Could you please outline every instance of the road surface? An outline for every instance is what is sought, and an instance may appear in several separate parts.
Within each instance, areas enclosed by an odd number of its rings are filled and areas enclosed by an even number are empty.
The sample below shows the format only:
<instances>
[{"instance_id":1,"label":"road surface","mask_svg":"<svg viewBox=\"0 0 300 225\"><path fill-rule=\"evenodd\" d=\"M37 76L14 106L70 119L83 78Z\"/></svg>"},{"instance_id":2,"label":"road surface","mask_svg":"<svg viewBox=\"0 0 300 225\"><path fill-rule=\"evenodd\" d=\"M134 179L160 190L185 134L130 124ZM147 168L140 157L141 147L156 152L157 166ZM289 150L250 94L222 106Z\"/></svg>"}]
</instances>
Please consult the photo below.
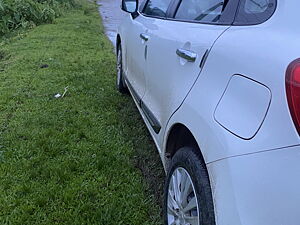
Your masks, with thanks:
<instances>
[{"instance_id":1,"label":"road surface","mask_svg":"<svg viewBox=\"0 0 300 225\"><path fill-rule=\"evenodd\" d=\"M99 7L99 11L102 18L106 34L113 44L115 47L116 41L117 29L120 22L124 16L125 13L120 9L121 0L100 0L98 1Z\"/></svg>"}]
</instances>

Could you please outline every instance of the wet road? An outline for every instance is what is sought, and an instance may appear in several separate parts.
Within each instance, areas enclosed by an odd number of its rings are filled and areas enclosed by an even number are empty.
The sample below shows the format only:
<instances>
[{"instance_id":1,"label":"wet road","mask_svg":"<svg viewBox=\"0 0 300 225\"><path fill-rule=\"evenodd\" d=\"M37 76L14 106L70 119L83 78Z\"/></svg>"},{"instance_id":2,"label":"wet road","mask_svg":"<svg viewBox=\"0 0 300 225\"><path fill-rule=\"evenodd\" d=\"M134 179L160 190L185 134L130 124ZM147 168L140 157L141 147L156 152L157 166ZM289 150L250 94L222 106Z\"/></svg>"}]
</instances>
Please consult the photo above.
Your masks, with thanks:
<instances>
[{"instance_id":1,"label":"wet road","mask_svg":"<svg viewBox=\"0 0 300 225\"><path fill-rule=\"evenodd\" d=\"M117 30L118 26L120 22L124 16L125 13L120 9L121 0L99 0L97 3L100 5L99 8L100 15L102 16L103 26L104 24L106 34L113 44L115 46Z\"/></svg>"}]
</instances>

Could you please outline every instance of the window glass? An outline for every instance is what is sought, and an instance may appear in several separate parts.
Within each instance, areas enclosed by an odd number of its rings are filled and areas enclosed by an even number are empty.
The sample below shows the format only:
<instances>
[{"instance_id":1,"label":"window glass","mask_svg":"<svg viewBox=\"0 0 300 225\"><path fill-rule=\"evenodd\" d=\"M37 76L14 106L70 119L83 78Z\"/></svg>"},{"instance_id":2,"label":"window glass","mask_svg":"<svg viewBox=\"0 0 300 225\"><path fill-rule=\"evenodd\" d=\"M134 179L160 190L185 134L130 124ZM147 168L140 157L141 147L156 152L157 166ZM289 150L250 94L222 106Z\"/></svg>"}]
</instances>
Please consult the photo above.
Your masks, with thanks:
<instances>
[{"instance_id":1,"label":"window glass","mask_svg":"<svg viewBox=\"0 0 300 225\"><path fill-rule=\"evenodd\" d=\"M262 13L266 11L270 2L269 0L246 0L245 3L244 9L246 13Z\"/></svg>"},{"instance_id":2,"label":"window glass","mask_svg":"<svg viewBox=\"0 0 300 225\"><path fill-rule=\"evenodd\" d=\"M242 0L234 23L236 25L250 25L259 24L264 22L270 18L273 14L276 8L276 0Z\"/></svg>"},{"instance_id":3,"label":"window glass","mask_svg":"<svg viewBox=\"0 0 300 225\"><path fill-rule=\"evenodd\" d=\"M143 13L147 15L161 17L165 17L166 15L167 10L171 1L172 0L149 0L146 5L144 9Z\"/></svg>"},{"instance_id":4,"label":"window glass","mask_svg":"<svg viewBox=\"0 0 300 225\"><path fill-rule=\"evenodd\" d=\"M182 1L176 13L175 18L178 19L187 20L191 20L211 23L212 22L217 22L219 21L222 14L228 1L226 0L182 0Z\"/></svg>"}]
</instances>

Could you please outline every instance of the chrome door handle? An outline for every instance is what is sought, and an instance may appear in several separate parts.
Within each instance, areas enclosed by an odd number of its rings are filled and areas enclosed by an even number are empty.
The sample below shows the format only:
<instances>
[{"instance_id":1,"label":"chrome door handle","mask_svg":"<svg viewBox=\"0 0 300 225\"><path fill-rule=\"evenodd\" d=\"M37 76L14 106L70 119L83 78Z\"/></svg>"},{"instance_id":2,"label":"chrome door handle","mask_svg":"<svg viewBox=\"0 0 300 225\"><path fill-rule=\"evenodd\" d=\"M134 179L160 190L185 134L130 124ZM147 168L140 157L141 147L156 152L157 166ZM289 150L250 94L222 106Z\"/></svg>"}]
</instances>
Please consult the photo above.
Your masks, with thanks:
<instances>
[{"instance_id":1,"label":"chrome door handle","mask_svg":"<svg viewBox=\"0 0 300 225\"><path fill-rule=\"evenodd\" d=\"M141 33L140 36L140 38L144 40L144 41L148 41L149 40L149 36L143 33Z\"/></svg>"},{"instance_id":2,"label":"chrome door handle","mask_svg":"<svg viewBox=\"0 0 300 225\"><path fill-rule=\"evenodd\" d=\"M195 62L195 61L197 57L197 53L196 53L192 51L180 48L176 50L176 54L180 57L185 59L190 62Z\"/></svg>"}]
</instances>

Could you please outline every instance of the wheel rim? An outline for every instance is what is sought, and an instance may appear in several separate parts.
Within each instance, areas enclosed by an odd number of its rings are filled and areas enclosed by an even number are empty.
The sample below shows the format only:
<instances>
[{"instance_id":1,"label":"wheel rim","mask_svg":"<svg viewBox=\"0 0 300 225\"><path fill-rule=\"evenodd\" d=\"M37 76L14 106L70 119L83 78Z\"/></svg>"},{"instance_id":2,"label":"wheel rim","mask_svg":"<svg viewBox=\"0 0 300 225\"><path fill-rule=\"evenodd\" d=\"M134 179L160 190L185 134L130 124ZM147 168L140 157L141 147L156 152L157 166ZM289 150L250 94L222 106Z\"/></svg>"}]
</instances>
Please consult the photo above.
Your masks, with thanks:
<instances>
[{"instance_id":1,"label":"wheel rim","mask_svg":"<svg viewBox=\"0 0 300 225\"><path fill-rule=\"evenodd\" d=\"M173 173L170 180L168 190L167 205L167 209L168 225L199 225L199 211L196 193L192 180L190 176L187 171L183 168L179 167Z\"/></svg>"},{"instance_id":2,"label":"wheel rim","mask_svg":"<svg viewBox=\"0 0 300 225\"><path fill-rule=\"evenodd\" d=\"M117 58L117 84L119 85L121 81L122 73L122 60L121 51L119 48Z\"/></svg>"}]
</instances>

